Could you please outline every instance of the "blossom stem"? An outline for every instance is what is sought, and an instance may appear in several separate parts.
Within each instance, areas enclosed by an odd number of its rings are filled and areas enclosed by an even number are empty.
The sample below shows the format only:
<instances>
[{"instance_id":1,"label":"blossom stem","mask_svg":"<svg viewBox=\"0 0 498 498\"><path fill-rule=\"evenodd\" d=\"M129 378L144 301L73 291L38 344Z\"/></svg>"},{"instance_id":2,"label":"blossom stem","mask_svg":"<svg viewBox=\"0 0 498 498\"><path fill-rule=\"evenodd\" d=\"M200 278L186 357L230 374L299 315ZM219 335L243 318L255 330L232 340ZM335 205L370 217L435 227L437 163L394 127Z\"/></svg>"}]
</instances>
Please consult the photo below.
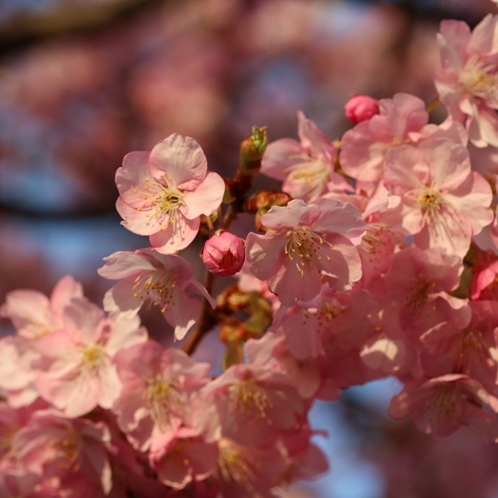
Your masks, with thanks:
<instances>
[{"instance_id":1,"label":"blossom stem","mask_svg":"<svg viewBox=\"0 0 498 498\"><path fill-rule=\"evenodd\" d=\"M428 114L429 114L435 110L441 102L440 101L439 97L437 97L427 106L426 110Z\"/></svg>"},{"instance_id":2,"label":"blossom stem","mask_svg":"<svg viewBox=\"0 0 498 498\"><path fill-rule=\"evenodd\" d=\"M183 347L183 351L189 355L193 354L204 336L215 324L215 315L207 299L204 299L200 318L197 326L193 332L189 336L187 341ZM209 294L212 294L215 276L211 272L206 272L205 288Z\"/></svg>"}]
</instances>

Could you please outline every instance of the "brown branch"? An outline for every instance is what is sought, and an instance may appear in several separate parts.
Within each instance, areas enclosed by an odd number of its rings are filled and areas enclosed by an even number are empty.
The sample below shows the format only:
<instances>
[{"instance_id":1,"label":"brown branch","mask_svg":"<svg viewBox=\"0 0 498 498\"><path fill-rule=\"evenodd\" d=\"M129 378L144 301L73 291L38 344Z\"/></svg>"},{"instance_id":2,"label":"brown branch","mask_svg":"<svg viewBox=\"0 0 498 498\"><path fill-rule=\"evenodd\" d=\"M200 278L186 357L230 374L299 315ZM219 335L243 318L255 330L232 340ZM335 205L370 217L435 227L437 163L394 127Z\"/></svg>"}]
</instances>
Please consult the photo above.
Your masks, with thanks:
<instances>
[{"instance_id":1,"label":"brown branch","mask_svg":"<svg viewBox=\"0 0 498 498\"><path fill-rule=\"evenodd\" d=\"M204 299L200 318L196 328L189 336L187 341L182 349L186 354L192 355L206 333L214 326L216 321L214 311L207 299ZM208 292L211 296L214 284L214 275L209 272L207 272L205 287Z\"/></svg>"}]
</instances>

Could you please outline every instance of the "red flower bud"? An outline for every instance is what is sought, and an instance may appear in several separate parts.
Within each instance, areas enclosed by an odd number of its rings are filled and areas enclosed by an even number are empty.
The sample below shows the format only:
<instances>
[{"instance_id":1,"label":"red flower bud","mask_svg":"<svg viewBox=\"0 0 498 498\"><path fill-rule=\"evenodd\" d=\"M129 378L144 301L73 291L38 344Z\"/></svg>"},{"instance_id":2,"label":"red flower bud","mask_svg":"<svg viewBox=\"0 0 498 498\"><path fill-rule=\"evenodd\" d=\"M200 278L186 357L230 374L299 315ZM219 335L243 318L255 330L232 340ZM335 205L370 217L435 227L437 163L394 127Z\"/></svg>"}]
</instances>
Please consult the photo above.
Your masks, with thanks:
<instances>
[{"instance_id":1,"label":"red flower bud","mask_svg":"<svg viewBox=\"0 0 498 498\"><path fill-rule=\"evenodd\" d=\"M369 96L356 94L351 97L345 106L344 110L346 116L352 123L356 124L369 119L373 116L379 113L379 105L377 100Z\"/></svg>"},{"instance_id":2,"label":"red flower bud","mask_svg":"<svg viewBox=\"0 0 498 498\"><path fill-rule=\"evenodd\" d=\"M240 238L227 231L221 231L221 233L215 235L206 241L202 253L202 259L207 269L212 273L219 276L232 276L240 270L244 262L245 256L245 248L244 241Z\"/></svg>"}]
</instances>

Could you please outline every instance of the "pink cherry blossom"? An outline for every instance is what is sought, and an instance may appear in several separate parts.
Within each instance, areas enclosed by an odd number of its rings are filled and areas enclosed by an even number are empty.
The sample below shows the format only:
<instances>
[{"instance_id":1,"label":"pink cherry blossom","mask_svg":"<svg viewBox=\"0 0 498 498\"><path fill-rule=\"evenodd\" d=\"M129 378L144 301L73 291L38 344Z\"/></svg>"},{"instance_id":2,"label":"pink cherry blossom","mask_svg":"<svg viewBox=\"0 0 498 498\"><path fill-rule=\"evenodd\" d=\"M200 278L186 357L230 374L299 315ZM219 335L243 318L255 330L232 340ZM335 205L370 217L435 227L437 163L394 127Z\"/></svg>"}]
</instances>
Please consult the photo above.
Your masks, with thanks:
<instances>
[{"instance_id":1,"label":"pink cherry blossom","mask_svg":"<svg viewBox=\"0 0 498 498\"><path fill-rule=\"evenodd\" d=\"M120 195L116 207L123 219L123 224L128 230L141 235L148 235L151 245L159 252L165 254L173 253L188 246L198 233L201 215L209 215L220 206L224 194L225 186L223 179L216 173L207 171L207 160L198 143L191 138L173 134L156 145L151 152L131 152L125 156L122 167L116 171L116 182Z\"/></svg>"},{"instance_id":2,"label":"pink cherry blossom","mask_svg":"<svg viewBox=\"0 0 498 498\"><path fill-rule=\"evenodd\" d=\"M341 330L343 326L354 328L354 332L344 333L344 337L350 346L354 344L360 346L367 333L373 329L373 325L366 318L365 314L373 313L376 309L375 302L366 291L361 291L357 294L350 293L346 295L337 293L324 284L319 295L307 302L300 301L290 307L281 307L274 317L271 329L282 331L285 335L288 346L294 357L299 360L322 357L327 354L328 341L332 341L334 345L331 349L335 348L340 349L336 341L341 334ZM361 310L357 309L353 312L360 302ZM351 311L347 311L351 305Z\"/></svg>"},{"instance_id":3,"label":"pink cherry blossom","mask_svg":"<svg viewBox=\"0 0 498 498\"><path fill-rule=\"evenodd\" d=\"M465 326L470 321L470 310L466 308L466 300L455 298L449 294L458 287L463 269L461 258L447 253L441 248L433 248L422 250L416 247L411 247L400 250L392 257L390 267L385 276L385 288L380 291L382 295L378 299L382 304L388 318L385 324L394 336L402 335L408 338L418 339L423 332L439 324L447 323L449 328L455 327L459 324Z\"/></svg>"},{"instance_id":4,"label":"pink cherry blossom","mask_svg":"<svg viewBox=\"0 0 498 498\"><path fill-rule=\"evenodd\" d=\"M290 201L286 207L274 206L262 218L264 225L269 229L265 235L250 233L246 240L246 258L254 275L261 280L267 280L271 291L275 293L284 305L289 306L298 300L307 301L318 295L325 280L332 288L342 289L361 278L361 265L360 258L354 244L360 241L365 229L365 225L358 210L351 204L320 198L310 205L299 199Z\"/></svg>"},{"instance_id":5,"label":"pink cherry blossom","mask_svg":"<svg viewBox=\"0 0 498 498\"><path fill-rule=\"evenodd\" d=\"M379 101L367 95L355 94L349 99L344 108L346 117L353 123L356 124L360 122L369 120L373 116L379 113Z\"/></svg>"},{"instance_id":6,"label":"pink cherry blossom","mask_svg":"<svg viewBox=\"0 0 498 498\"><path fill-rule=\"evenodd\" d=\"M194 267L189 261L177 255L162 255L151 249L142 249L134 252L124 251L119 251L105 258L106 264L97 271L102 276L109 279L117 279L122 280L107 292L104 298L104 309L112 314L120 314L124 317L133 317L145 303L159 307L166 321L174 327L175 338L179 340L183 338L199 317L201 309L201 302L199 297L205 297L214 307L214 302L202 285L194 277Z\"/></svg>"},{"instance_id":7,"label":"pink cherry blossom","mask_svg":"<svg viewBox=\"0 0 498 498\"><path fill-rule=\"evenodd\" d=\"M207 441L213 441L225 436L245 446L269 444L277 437L279 430L288 429L294 425L297 416L305 411L305 404L288 377L282 372L257 365L245 364L237 364L230 367L221 375L204 387L194 408L192 426L202 434Z\"/></svg>"},{"instance_id":8,"label":"pink cherry blossom","mask_svg":"<svg viewBox=\"0 0 498 498\"><path fill-rule=\"evenodd\" d=\"M66 496L63 490L74 491L70 496L98 496L108 494L112 487L112 478L109 460L110 444L110 434L106 425L101 422L94 422L84 419L68 419L47 411L40 411L32 416L28 423L19 431L12 442L12 447L17 460L23 469L41 476L45 479L50 478L56 479L61 489L59 496Z\"/></svg>"},{"instance_id":9,"label":"pink cherry blossom","mask_svg":"<svg viewBox=\"0 0 498 498\"><path fill-rule=\"evenodd\" d=\"M471 31L468 25L462 21L450 20L442 21L438 37L441 59L440 65L436 71L435 82L441 100L448 108L449 113L458 121L466 121L470 139L477 147L484 147L489 144L498 147L498 118L496 114L498 107L498 68L497 64L498 52L498 41L495 34L498 20L498 16L489 14Z\"/></svg>"},{"instance_id":10,"label":"pink cherry blossom","mask_svg":"<svg viewBox=\"0 0 498 498\"><path fill-rule=\"evenodd\" d=\"M414 235L415 244L420 248L441 247L453 254L463 257L468 250L472 236L478 233L493 221L493 213L490 207L492 196L491 188L486 180L479 174L471 171L468 152L465 147L446 139L428 139L421 142L416 146L406 145L392 149L386 154L385 185L391 194L399 196L401 200L402 225L409 233Z\"/></svg>"},{"instance_id":11,"label":"pink cherry blossom","mask_svg":"<svg viewBox=\"0 0 498 498\"><path fill-rule=\"evenodd\" d=\"M283 333L274 333L269 331L258 339L249 339L244 345L244 352L247 356L250 363L256 365L260 365L266 368L274 368L282 371L291 379L299 394L303 398L312 398L316 393L320 385L320 374L317 366L312 359L299 360L294 356L290 350Z\"/></svg>"},{"instance_id":12,"label":"pink cherry blossom","mask_svg":"<svg viewBox=\"0 0 498 498\"><path fill-rule=\"evenodd\" d=\"M496 436L495 419L489 410L496 412L498 405L498 400L487 392L480 383L463 374L447 374L436 378L416 380L408 383L400 394L394 397L389 407L389 414L398 420L411 414L417 426L421 431L438 436L448 436L457 430L463 425L487 426L490 433Z\"/></svg>"},{"instance_id":13,"label":"pink cherry blossom","mask_svg":"<svg viewBox=\"0 0 498 498\"><path fill-rule=\"evenodd\" d=\"M261 165L261 172L273 178L283 181L282 190L295 198L301 198L307 201L314 201L327 190L329 183L331 189L343 189L350 190L349 186L334 170L335 161L337 156L337 152L334 146L321 131L315 123L305 117L302 112L298 112L298 131L300 142L289 138L280 139L270 143L264 153Z\"/></svg>"},{"instance_id":14,"label":"pink cherry blossom","mask_svg":"<svg viewBox=\"0 0 498 498\"><path fill-rule=\"evenodd\" d=\"M0 338L0 389L8 401L10 406L15 407L27 406L34 402L39 396L38 390L35 384L37 373L35 366L40 357L39 353L35 351L30 340L20 335L12 335Z\"/></svg>"},{"instance_id":15,"label":"pink cherry blossom","mask_svg":"<svg viewBox=\"0 0 498 498\"><path fill-rule=\"evenodd\" d=\"M157 439L178 428L190 418L190 402L199 389L208 381L207 377L210 367L208 363L197 363L182 351L174 348L165 349L157 343L150 341L120 351L115 358L119 377L122 384L122 390L112 409L118 415L118 423L133 445L142 450L149 448Z\"/></svg>"},{"instance_id":16,"label":"pink cherry blossom","mask_svg":"<svg viewBox=\"0 0 498 498\"><path fill-rule=\"evenodd\" d=\"M2 497L9 498L18 498L16 497L36 498L40 497L47 498L57 498L60 494L60 486L52 479L45 479L51 481L49 486L45 483L42 476L18 467L18 463L13 460L4 460L0 462L0 492Z\"/></svg>"},{"instance_id":17,"label":"pink cherry blossom","mask_svg":"<svg viewBox=\"0 0 498 498\"><path fill-rule=\"evenodd\" d=\"M498 259L494 258L490 261L487 261L484 265L475 267L473 270L473 277L470 288L472 299L489 299L496 300L498 297Z\"/></svg>"},{"instance_id":18,"label":"pink cherry blossom","mask_svg":"<svg viewBox=\"0 0 498 498\"><path fill-rule=\"evenodd\" d=\"M15 326L18 334L28 338L36 338L61 327L63 310L66 305L70 303L73 298L83 296L83 292L81 284L77 282L70 276L66 276L59 281L54 288L49 298L40 292L32 290L16 290L7 294L5 303L0 308L0 316L9 318Z\"/></svg>"},{"instance_id":19,"label":"pink cherry blossom","mask_svg":"<svg viewBox=\"0 0 498 498\"><path fill-rule=\"evenodd\" d=\"M496 334L498 327L498 312L494 301L470 301L469 307L472 314L470 323L461 322L450 327L435 327L426 331L421 339L427 350L422 356L422 362L425 372L432 377L449 372L458 372L478 381L491 393L495 390L498 371L498 346Z\"/></svg>"},{"instance_id":20,"label":"pink cherry blossom","mask_svg":"<svg viewBox=\"0 0 498 498\"><path fill-rule=\"evenodd\" d=\"M315 431L311 429L307 421L304 419L299 421L296 425L297 430L285 431L282 435L282 442L285 447L289 464L291 474L293 480L312 479L329 470L329 464L323 452L311 440L313 436L327 436L326 431Z\"/></svg>"},{"instance_id":21,"label":"pink cherry blossom","mask_svg":"<svg viewBox=\"0 0 498 498\"><path fill-rule=\"evenodd\" d=\"M215 496L244 498L267 497L274 495L271 490L279 486L285 486L287 477L288 466L287 457L281 445L271 445L263 447L254 445L244 446L229 438L222 438L217 441L218 450L217 471L214 478L218 492Z\"/></svg>"},{"instance_id":22,"label":"pink cherry blossom","mask_svg":"<svg viewBox=\"0 0 498 498\"><path fill-rule=\"evenodd\" d=\"M96 306L84 299L75 299L65 310L65 328L44 336L36 342L35 347L42 357L36 379L36 384L41 396L69 416L76 417L87 413L97 406L109 409L119 393L121 387L112 358L120 349L146 340L146 330L139 326L140 322L138 317L123 320L111 317L105 318L103 312Z\"/></svg>"},{"instance_id":23,"label":"pink cherry blossom","mask_svg":"<svg viewBox=\"0 0 498 498\"><path fill-rule=\"evenodd\" d=\"M428 123L428 117L423 100L408 94L398 93L391 99L380 99L379 104L379 114L366 121L361 122L343 135L341 143L340 163L342 168L347 175L363 182L379 182L382 177L385 153L391 148L404 143L412 143L411 136L415 136Z\"/></svg>"},{"instance_id":24,"label":"pink cherry blossom","mask_svg":"<svg viewBox=\"0 0 498 498\"><path fill-rule=\"evenodd\" d=\"M193 481L202 481L215 472L218 453L218 446L214 443L206 443L193 429L186 427L181 427L173 431L162 434L153 440L149 453L149 460L152 468L156 471L161 482L176 489L183 489Z\"/></svg>"},{"instance_id":25,"label":"pink cherry blossom","mask_svg":"<svg viewBox=\"0 0 498 498\"><path fill-rule=\"evenodd\" d=\"M306 309L312 326L315 325L319 334L323 350L322 354L315 358L315 364L319 368L321 380L320 388L314 397L319 399L330 400L337 399L339 390L356 384L362 384L379 376L378 372L369 368L361 356L362 347L368 339L377 332L379 306L368 291L362 290L356 292L346 291L333 293L325 288L319 296L307 305ZM299 324L303 324L307 317L302 314L300 322L293 326L292 334L297 335L299 331Z\"/></svg>"},{"instance_id":26,"label":"pink cherry blossom","mask_svg":"<svg viewBox=\"0 0 498 498\"><path fill-rule=\"evenodd\" d=\"M231 276L235 274L241 269L245 259L245 248L244 241L239 237L227 231L221 231L221 233L213 235L205 244L202 253L202 259L207 269L212 273L219 276Z\"/></svg>"}]
</instances>

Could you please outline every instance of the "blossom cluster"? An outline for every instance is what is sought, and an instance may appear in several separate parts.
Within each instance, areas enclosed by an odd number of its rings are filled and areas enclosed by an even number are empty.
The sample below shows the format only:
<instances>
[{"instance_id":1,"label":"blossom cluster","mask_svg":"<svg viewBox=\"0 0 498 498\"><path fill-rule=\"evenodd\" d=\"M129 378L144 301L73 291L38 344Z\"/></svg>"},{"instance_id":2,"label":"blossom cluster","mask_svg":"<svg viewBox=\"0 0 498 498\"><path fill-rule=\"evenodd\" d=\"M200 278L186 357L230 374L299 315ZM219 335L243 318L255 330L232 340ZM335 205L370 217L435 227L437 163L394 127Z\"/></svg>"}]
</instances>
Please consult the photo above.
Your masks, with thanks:
<instances>
[{"instance_id":1,"label":"blossom cluster","mask_svg":"<svg viewBox=\"0 0 498 498\"><path fill-rule=\"evenodd\" d=\"M33 289L9 292L0 313L11 320L16 332L0 340L0 495L8 497L148 496L271 497L296 480L313 478L328 469L326 459L315 444L307 416L314 399L337 400L343 388L395 375L405 386L390 402L389 413L395 418L412 417L420 431L446 437L466 425L491 442L498 442L498 222L496 217L498 166L498 65L498 16L488 15L473 31L462 21L443 21L438 39L442 58L434 79L439 98L429 107L417 96L401 93L380 100L356 94L344 108L354 126L333 142L302 111L297 114L299 140L286 138L267 143L266 128L257 128L241 143L239 169L233 179L208 171L207 159L196 140L173 133L148 152L129 152L115 175L119 196L116 206L126 229L149 238L150 248L112 253L98 271L102 277L118 281L104 296L102 308L86 299L81 285L68 276L58 282L49 298ZM169 348L149 338L138 313L152 307L159 309L178 343ZM216 329L225 348L220 368L190 357L204 336ZM260 173L281 181L281 191L251 192L253 178ZM254 214L255 225L242 237L239 214ZM437 104L448 110L442 123L431 123L431 109ZM205 242L195 263L180 252ZM228 277L226 287L216 294L214 280ZM202 283L196 274L203 263L208 277Z\"/></svg>"}]
</instances>

